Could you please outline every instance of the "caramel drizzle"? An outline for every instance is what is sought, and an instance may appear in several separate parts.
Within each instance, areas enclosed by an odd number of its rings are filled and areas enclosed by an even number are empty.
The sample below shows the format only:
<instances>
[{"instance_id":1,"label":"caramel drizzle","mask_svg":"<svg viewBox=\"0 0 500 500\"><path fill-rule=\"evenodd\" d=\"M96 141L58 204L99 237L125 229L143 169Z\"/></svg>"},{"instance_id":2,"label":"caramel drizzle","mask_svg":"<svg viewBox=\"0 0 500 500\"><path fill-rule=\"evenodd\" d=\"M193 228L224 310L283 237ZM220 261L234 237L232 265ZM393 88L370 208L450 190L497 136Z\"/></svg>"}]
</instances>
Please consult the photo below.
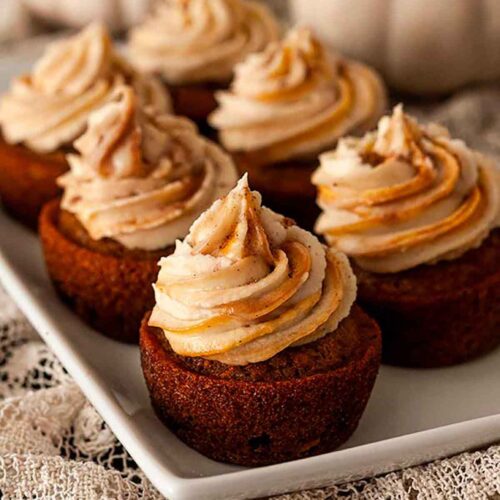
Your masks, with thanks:
<instances>
[{"instance_id":1,"label":"caramel drizzle","mask_svg":"<svg viewBox=\"0 0 500 500\"><path fill-rule=\"evenodd\" d=\"M331 186L319 186L319 200L338 208L347 210L359 217L358 221L331 228L325 231L326 235L334 238L412 219L437 202L446 198L454 192L460 177L461 167L459 159L442 144L414 127L405 119L403 120L405 147L409 152L400 157L416 168L416 175L409 180L392 186L368 190L347 195ZM360 257L373 257L386 255L429 242L452 231L473 218L484 202L484 194L480 186L475 186L467 195L455 211L441 220L418 228L400 231L391 236L367 236L367 241L363 248L351 249L350 254ZM367 157L371 154L374 145L373 141L365 147ZM399 156L395 154L389 154L388 158L379 163L375 167Z\"/></svg>"},{"instance_id":2,"label":"caramel drizzle","mask_svg":"<svg viewBox=\"0 0 500 500\"><path fill-rule=\"evenodd\" d=\"M283 315L274 320L262 324L263 329L254 335L246 336L238 342L221 349L194 355L210 356L214 359L220 359L223 363L226 359L224 353L230 358L234 348L236 357L244 351L245 357L254 358L255 361L268 358L292 344L317 333L326 323L338 308L344 296L344 285L339 265L332 256L327 254L327 268L322 290L308 297L283 313ZM301 314L294 314L296 308L302 315L306 315L304 320L290 326L280 320L281 318L288 319L288 315L293 319ZM192 355L194 354L186 351L183 355ZM257 340L256 344L252 344L253 340Z\"/></svg>"},{"instance_id":3,"label":"caramel drizzle","mask_svg":"<svg viewBox=\"0 0 500 500\"><path fill-rule=\"evenodd\" d=\"M431 241L435 238L447 233L458 227L473 216L480 205L482 198L480 188L476 186L459 208L450 215L438 222L424 226L418 229L405 231L398 234L393 237L376 244L370 245L370 249L355 252L355 256L379 256L387 253L402 250L410 246L415 246L426 242Z\"/></svg>"},{"instance_id":4,"label":"caramel drizzle","mask_svg":"<svg viewBox=\"0 0 500 500\"><path fill-rule=\"evenodd\" d=\"M354 209L359 205L370 206L391 202L420 192L431 186L436 179L437 174L433 164L415 144L410 145L412 152L410 160L417 170L416 175L409 180L392 186L366 190L358 195L348 197L345 199L329 186L320 186L319 190L321 199L326 201L335 203L339 208ZM382 163L383 164L393 160L395 156L391 156ZM453 176L452 172L447 172L447 176L452 180Z\"/></svg>"},{"instance_id":5,"label":"caramel drizzle","mask_svg":"<svg viewBox=\"0 0 500 500\"><path fill-rule=\"evenodd\" d=\"M340 265L332 255L327 254L327 268L323 288L290 307L280 311L279 315L253 325L250 329L240 328L233 339L230 334L225 341L216 346L208 340L207 343L193 343L183 334L197 336L212 335L210 331L203 327L201 323L197 325L195 330L178 332L170 331L161 321L152 325L163 328L168 338L176 352L185 356L209 356L224 362L224 352L230 356L232 351L236 348L235 355L238 356L241 348L247 356L264 355L264 360L291 344L316 333L329 319L338 308L344 296L344 286ZM221 332L213 335L226 338L227 332ZM254 340L258 340L258 344L252 344ZM298 323L296 318L303 318Z\"/></svg>"},{"instance_id":6,"label":"caramel drizzle","mask_svg":"<svg viewBox=\"0 0 500 500\"><path fill-rule=\"evenodd\" d=\"M307 278L311 267L311 258L308 249L303 245L297 242L287 242L283 245L283 249L287 255L289 260L290 274L289 278L279 287L257 298L239 300L225 304L216 309L223 314L247 321L254 320L273 311L283 304L296 293Z\"/></svg>"},{"instance_id":7,"label":"caramel drizzle","mask_svg":"<svg viewBox=\"0 0 500 500\"><path fill-rule=\"evenodd\" d=\"M233 319L246 322L252 322L271 313L281 306L295 294L307 278L311 267L311 257L306 247L299 242L286 242L278 252L284 251L288 259L289 273L289 278L278 287L256 298L252 297L227 303L215 308L217 314L210 318L185 327L174 327L170 325L162 324L161 327L170 332L182 335L207 332L209 328L230 323ZM169 286L157 286L161 292L168 292ZM271 320L268 324L275 324Z\"/></svg>"},{"instance_id":8,"label":"caramel drizzle","mask_svg":"<svg viewBox=\"0 0 500 500\"><path fill-rule=\"evenodd\" d=\"M419 214L425 209L453 192L460 175L460 165L458 159L443 147L434 144L434 156L439 160L442 167L442 180L431 189L413 198L404 194L409 189L413 190L420 183L424 190L428 185L430 176L427 172L428 166L420 166L416 178L420 177L419 181L405 183L395 186L396 191L403 194L399 195L404 200L398 201L399 197L387 195L386 191L393 188L383 188L383 195L379 199L369 196L366 203L363 193L360 197L360 203L355 205L349 201L347 205L353 212L363 218L359 221L329 229L326 233L332 236L361 231L389 223L405 221ZM419 152L418 157L425 160L423 153ZM392 202L384 204L389 196ZM436 174L434 169L431 177L435 178ZM339 203L342 208L346 205ZM379 204L382 206L370 206Z\"/></svg>"},{"instance_id":9,"label":"caramel drizzle","mask_svg":"<svg viewBox=\"0 0 500 500\"><path fill-rule=\"evenodd\" d=\"M200 349L195 351L186 344L175 342L175 338L178 334L169 336L170 341L174 340L175 348L176 352L184 356L215 356L219 354L230 352L231 350L256 340L272 334L280 329L285 328L301 316L307 314L317 306L322 297L322 292L318 291L292 306L283 311L278 317L256 324L257 328L250 332L246 332L237 339L229 342L222 348ZM319 325L325 322L331 314L322 316L317 323ZM317 328L310 328L303 333L306 335ZM336 308L336 304L333 300L331 304L331 309ZM169 334L168 330L161 325L153 325L164 329Z\"/></svg>"},{"instance_id":10,"label":"caramel drizzle","mask_svg":"<svg viewBox=\"0 0 500 500\"><path fill-rule=\"evenodd\" d=\"M287 151L298 143L304 143L327 134L349 115L353 107L355 98L354 87L348 76L340 76L338 84L339 101L329 116L316 126L289 139L284 140L267 147L261 149L253 154L256 159L262 163L267 163L278 160L285 156Z\"/></svg>"}]
</instances>

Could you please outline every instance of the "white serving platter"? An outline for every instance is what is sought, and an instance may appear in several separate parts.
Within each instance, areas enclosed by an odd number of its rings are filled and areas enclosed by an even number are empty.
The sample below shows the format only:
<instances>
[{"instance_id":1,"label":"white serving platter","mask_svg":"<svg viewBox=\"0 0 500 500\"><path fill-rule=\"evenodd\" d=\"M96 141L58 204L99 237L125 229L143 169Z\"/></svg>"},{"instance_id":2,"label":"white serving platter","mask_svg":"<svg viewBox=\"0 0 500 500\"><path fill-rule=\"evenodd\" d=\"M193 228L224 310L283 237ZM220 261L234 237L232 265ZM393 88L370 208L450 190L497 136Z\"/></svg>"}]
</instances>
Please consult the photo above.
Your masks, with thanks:
<instances>
[{"instance_id":1,"label":"white serving platter","mask_svg":"<svg viewBox=\"0 0 500 500\"><path fill-rule=\"evenodd\" d=\"M89 399L158 490L171 500L194 499L254 498L284 492L321 486L374 475L439 458L465 450L484 446L500 439L500 350L462 366L436 370L418 370L382 367L371 399L357 431L340 450L320 456L272 466L249 469L221 464L208 459L186 446L159 422L150 406L140 367L138 348L118 343L101 336L85 325L58 300L45 271L38 241L35 235L7 217L0 209L0 281L74 378ZM0 93L5 90L11 77L29 66L35 54L24 52L21 60L19 54L0 57Z\"/></svg>"}]
</instances>

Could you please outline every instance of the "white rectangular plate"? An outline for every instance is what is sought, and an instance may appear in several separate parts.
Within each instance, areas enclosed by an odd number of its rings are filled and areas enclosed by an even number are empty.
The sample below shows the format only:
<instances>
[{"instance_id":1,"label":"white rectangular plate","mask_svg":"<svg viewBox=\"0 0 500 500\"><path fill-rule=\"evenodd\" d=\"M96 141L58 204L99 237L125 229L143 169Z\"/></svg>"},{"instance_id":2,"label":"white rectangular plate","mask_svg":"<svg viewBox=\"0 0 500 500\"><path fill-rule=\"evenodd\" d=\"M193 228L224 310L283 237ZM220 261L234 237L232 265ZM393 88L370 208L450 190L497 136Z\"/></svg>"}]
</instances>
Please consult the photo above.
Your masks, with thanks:
<instances>
[{"instance_id":1,"label":"white rectangular plate","mask_svg":"<svg viewBox=\"0 0 500 500\"><path fill-rule=\"evenodd\" d=\"M358 429L350 440L340 450L320 456L272 466L248 469L226 465L209 460L186 446L159 422L151 408L142 375L137 347L120 344L101 336L85 325L59 301L49 282L36 236L9 219L0 209L0 279L10 294L80 386L83 391L155 486L169 499L198 499L249 498L314 487L365 477L427 461L491 443L500 437L500 350L478 360L461 366L437 370L417 370L382 367L371 399ZM0 62L0 93L6 88L10 77L28 65L29 56L21 61L13 57L4 57Z\"/></svg>"}]
</instances>

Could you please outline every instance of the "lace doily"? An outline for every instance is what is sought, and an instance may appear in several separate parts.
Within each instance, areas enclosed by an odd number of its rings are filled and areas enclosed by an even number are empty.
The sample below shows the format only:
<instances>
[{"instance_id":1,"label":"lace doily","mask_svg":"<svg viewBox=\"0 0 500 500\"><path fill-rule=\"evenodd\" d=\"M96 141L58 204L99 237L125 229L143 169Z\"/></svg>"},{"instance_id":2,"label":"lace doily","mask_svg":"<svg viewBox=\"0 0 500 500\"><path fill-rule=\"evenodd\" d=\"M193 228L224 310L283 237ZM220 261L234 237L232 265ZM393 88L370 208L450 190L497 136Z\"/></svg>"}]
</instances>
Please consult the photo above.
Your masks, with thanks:
<instances>
[{"instance_id":1,"label":"lace doily","mask_svg":"<svg viewBox=\"0 0 500 500\"><path fill-rule=\"evenodd\" d=\"M142 499L153 500L162 498L145 477L57 360L0 287L0 499ZM464 499L482 500L500 499L500 445L481 451L467 453L448 459L375 478L337 486L275 497L275 500L377 499L398 500ZM486 87L475 91L466 91L439 105L426 109L410 107L410 111L445 123L457 135L473 146L500 157L500 89Z\"/></svg>"}]
</instances>

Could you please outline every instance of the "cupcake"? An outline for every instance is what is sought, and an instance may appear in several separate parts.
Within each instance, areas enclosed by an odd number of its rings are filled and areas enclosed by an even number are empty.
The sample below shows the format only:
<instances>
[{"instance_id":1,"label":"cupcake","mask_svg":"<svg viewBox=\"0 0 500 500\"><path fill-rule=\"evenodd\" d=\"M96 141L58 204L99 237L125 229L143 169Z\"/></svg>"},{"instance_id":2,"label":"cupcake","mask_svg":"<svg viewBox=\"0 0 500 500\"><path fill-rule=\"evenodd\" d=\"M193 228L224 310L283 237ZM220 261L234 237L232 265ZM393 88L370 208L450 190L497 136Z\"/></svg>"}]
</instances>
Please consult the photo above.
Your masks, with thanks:
<instances>
[{"instance_id":1,"label":"cupcake","mask_svg":"<svg viewBox=\"0 0 500 500\"><path fill-rule=\"evenodd\" d=\"M159 261L160 271L155 286L156 305L142 323L140 341L142 365L153 406L161 420L186 443L207 456L220 461L245 465L264 465L331 451L345 441L355 430L371 392L380 363L381 336L376 323L355 305L356 281L347 258L343 254L322 245L315 236L297 226L290 220L262 206L260 194L250 191L245 175L228 195L215 203L195 221L184 241L177 241L175 251Z\"/></svg>"},{"instance_id":2,"label":"cupcake","mask_svg":"<svg viewBox=\"0 0 500 500\"><path fill-rule=\"evenodd\" d=\"M137 339L139 326L143 315L155 303L151 284L156 279L158 258L173 252L175 239L186 235L191 224L213 201L227 192L236 180L235 168L229 157L216 145L198 135L196 128L189 120L168 114L156 114L152 108L140 106L138 98L130 87L122 86L117 88L106 104L90 115L86 132L74 144L76 153L66 156L71 170L57 180L64 191L61 202L56 199L46 204L41 213L39 230L48 271L57 291L76 313L99 331L118 340L132 342Z\"/></svg>"},{"instance_id":3,"label":"cupcake","mask_svg":"<svg viewBox=\"0 0 500 500\"><path fill-rule=\"evenodd\" d=\"M401 105L395 108L392 115L381 118L377 130L360 139L348 138L341 140L336 149L321 156L321 165L313 176L313 183L318 186L318 202L323 211L315 227L331 246L351 256L358 279L360 302L380 323L384 338L384 359L391 364L422 367L435 367L459 363L489 351L500 342L500 214L500 170L492 160L467 147L462 141L451 138L447 130L434 124L424 126L404 113Z\"/></svg>"},{"instance_id":4,"label":"cupcake","mask_svg":"<svg viewBox=\"0 0 500 500\"><path fill-rule=\"evenodd\" d=\"M252 185L262 194L264 201L272 208L293 217L305 227L310 228L318 214L315 204L315 189L310 183L310 176L317 165L316 160L317 154L334 145L343 134L365 131L373 127L385 108L386 99L383 83L373 70L361 64L328 53L306 28L298 28L291 30L281 42L273 42L261 53L252 55L236 67L234 79L229 90L215 95L220 106L209 118L210 125L219 130L220 141L228 151L234 154L240 172L248 171Z\"/></svg>"},{"instance_id":5,"label":"cupcake","mask_svg":"<svg viewBox=\"0 0 500 500\"><path fill-rule=\"evenodd\" d=\"M75 36L52 43L30 73L14 79L10 89L0 100L0 196L5 207L14 217L35 228L40 209L45 202L57 196L59 191L54 180L68 169L65 154L71 150L71 144L84 130L89 114L104 103L118 85L127 82L135 88L145 105L153 106L160 112L170 111L170 99L160 81L155 78L140 75L130 69L114 50L109 35L101 24L93 24Z\"/></svg>"},{"instance_id":6,"label":"cupcake","mask_svg":"<svg viewBox=\"0 0 500 500\"><path fill-rule=\"evenodd\" d=\"M215 108L214 90L227 87L233 74L234 66L250 53L262 50L269 42L277 39L279 35L279 27L271 12L262 3L242 0L160 0L153 11L144 23L131 31L128 46L130 58L134 65L142 70L155 72L160 74L171 90L176 113L187 116L199 122L204 122L209 113Z\"/></svg>"}]
</instances>

